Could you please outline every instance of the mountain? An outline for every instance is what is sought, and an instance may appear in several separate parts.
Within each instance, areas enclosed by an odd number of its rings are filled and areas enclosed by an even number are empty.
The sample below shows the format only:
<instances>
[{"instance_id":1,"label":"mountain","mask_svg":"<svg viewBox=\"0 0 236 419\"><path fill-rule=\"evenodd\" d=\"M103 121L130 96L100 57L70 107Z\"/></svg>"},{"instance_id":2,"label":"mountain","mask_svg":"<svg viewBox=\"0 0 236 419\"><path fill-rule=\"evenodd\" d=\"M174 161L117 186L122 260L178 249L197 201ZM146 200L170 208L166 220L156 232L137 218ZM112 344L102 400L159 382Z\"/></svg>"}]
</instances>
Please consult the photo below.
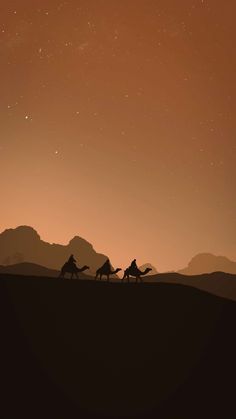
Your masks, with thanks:
<instances>
[{"instance_id":1,"label":"mountain","mask_svg":"<svg viewBox=\"0 0 236 419\"><path fill-rule=\"evenodd\" d=\"M98 267L102 265L107 258L107 256L96 252L91 244L84 239L76 235L67 245L53 244L48 243L42 240L36 230L28 226L20 226L14 229L7 229L0 234L0 265L9 265L27 262L40 265L52 269L59 270L72 253L74 256L78 266L87 265L91 268L88 272L94 273Z\"/></svg>"},{"instance_id":2,"label":"mountain","mask_svg":"<svg viewBox=\"0 0 236 419\"><path fill-rule=\"evenodd\" d=\"M154 266L150 263L146 263L142 265L138 268L142 271L143 271L147 268L151 268L152 270L145 276L154 275L158 274L158 272Z\"/></svg>"},{"instance_id":3,"label":"mountain","mask_svg":"<svg viewBox=\"0 0 236 419\"><path fill-rule=\"evenodd\" d=\"M223 256L216 256L212 254L208 253L201 253L192 258L187 267L178 272L185 275L200 275L198 274L217 272L219 271L227 273L236 274L236 263Z\"/></svg>"}]
</instances>

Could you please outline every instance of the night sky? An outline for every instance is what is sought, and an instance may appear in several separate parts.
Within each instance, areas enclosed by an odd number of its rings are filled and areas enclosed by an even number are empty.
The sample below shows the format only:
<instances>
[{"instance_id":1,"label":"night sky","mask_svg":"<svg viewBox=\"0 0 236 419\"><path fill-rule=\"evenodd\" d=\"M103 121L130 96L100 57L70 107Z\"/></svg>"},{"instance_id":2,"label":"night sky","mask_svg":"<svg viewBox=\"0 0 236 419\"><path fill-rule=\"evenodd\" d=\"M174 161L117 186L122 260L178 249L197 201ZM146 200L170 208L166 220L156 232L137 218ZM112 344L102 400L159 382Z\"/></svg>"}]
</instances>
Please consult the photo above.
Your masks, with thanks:
<instances>
[{"instance_id":1,"label":"night sky","mask_svg":"<svg viewBox=\"0 0 236 419\"><path fill-rule=\"evenodd\" d=\"M35 227L43 240L66 244L74 235L80 235L92 243L97 251L108 254L113 265L124 267L136 256L138 264L152 262L159 271L182 268L198 252L210 252L236 259L236 209L235 190L236 168L236 107L235 0L86 0L56 1L28 0L2 1L0 7L0 64L1 74L0 127L0 187L1 193L0 230L25 224Z\"/></svg>"}]
</instances>

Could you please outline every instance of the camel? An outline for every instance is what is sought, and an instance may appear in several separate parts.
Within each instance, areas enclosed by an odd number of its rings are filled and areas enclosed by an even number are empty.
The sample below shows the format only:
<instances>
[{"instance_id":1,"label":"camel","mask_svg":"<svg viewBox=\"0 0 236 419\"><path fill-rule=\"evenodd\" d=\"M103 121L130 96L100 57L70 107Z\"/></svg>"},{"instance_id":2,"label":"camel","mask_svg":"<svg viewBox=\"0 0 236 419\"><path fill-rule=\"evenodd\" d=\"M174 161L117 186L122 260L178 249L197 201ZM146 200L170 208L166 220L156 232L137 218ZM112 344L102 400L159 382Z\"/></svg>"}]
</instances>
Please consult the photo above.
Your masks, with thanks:
<instances>
[{"instance_id":1,"label":"camel","mask_svg":"<svg viewBox=\"0 0 236 419\"><path fill-rule=\"evenodd\" d=\"M66 262L63 266L60 273L59 277L62 278L64 278L66 273L71 273L71 278L69 279L72 279L75 274L75 276L78 280L79 279L78 272L82 272L90 268L86 265L85 264L82 268L78 268L75 264L68 264L68 262Z\"/></svg>"},{"instance_id":2,"label":"camel","mask_svg":"<svg viewBox=\"0 0 236 419\"><path fill-rule=\"evenodd\" d=\"M130 267L128 267L124 272L124 277L123 275L122 281L127 278L127 279L129 283L129 279L131 275L132 276L136 278L136 281L137 283L139 279L141 283L142 282L142 278L140 277L145 275L153 269L149 268L146 268L143 272L139 269L133 269Z\"/></svg>"},{"instance_id":3,"label":"camel","mask_svg":"<svg viewBox=\"0 0 236 419\"><path fill-rule=\"evenodd\" d=\"M95 281L96 279L97 281L98 275L101 281L103 275L106 275L107 277L107 278L108 283L110 279L110 275L115 274L120 271L121 271L121 268L117 268L116 270L112 271L110 266L104 266L103 264L103 266L99 268L96 272Z\"/></svg>"}]
</instances>

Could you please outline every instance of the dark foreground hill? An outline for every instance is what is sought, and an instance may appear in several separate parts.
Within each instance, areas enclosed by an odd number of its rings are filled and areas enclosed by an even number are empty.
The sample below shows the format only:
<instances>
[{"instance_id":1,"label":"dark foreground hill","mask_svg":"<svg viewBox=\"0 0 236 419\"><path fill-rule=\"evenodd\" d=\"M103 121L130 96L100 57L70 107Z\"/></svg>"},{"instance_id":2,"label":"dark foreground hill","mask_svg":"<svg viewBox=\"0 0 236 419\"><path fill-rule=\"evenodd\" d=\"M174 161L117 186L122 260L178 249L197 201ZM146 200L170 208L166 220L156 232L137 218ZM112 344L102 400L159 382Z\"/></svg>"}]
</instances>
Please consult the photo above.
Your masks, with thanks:
<instances>
[{"instance_id":1,"label":"dark foreground hill","mask_svg":"<svg viewBox=\"0 0 236 419\"><path fill-rule=\"evenodd\" d=\"M11 275L0 275L1 317L1 372L0 376L1 394L0 416L5 419L18 417L31 418L73 418L132 417L184 419L223 417L228 418L235 417L236 344L235 339L236 303L181 285L160 283L152 284L128 284L87 281L70 281L31 277L15 277Z\"/></svg>"}]
</instances>

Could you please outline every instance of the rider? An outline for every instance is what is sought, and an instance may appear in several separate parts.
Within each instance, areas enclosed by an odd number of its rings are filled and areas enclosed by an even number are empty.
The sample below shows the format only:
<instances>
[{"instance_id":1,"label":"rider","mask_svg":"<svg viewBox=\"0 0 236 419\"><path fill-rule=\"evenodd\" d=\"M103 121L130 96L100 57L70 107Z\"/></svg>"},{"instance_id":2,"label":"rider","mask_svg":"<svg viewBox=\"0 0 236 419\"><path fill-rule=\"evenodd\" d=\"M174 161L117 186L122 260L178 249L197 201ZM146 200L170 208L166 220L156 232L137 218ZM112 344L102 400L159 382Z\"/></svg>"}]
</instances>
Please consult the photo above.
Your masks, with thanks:
<instances>
[{"instance_id":1,"label":"rider","mask_svg":"<svg viewBox=\"0 0 236 419\"><path fill-rule=\"evenodd\" d=\"M108 270L112 268L111 267L110 261L108 258L106 261L102 266L103 270L105 268L107 268Z\"/></svg>"},{"instance_id":2,"label":"rider","mask_svg":"<svg viewBox=\"0 0 236 419\"><path fill-rule=\"evenodd\" d=\"M69 265L76 265L76 261L73 254L69 257L69 258L67 262Z\"/></svg>"},{"instance_id":3,"label":"rider","mask_svg":"<svg viewBox=\"0 0 236 419\"><path fill-rule=\"evenodd\" d=\"M139 269L138 268L136 263L136 259L134 259L131 263L130 268L133 270Z\"/></svg>"}]
</instances>

